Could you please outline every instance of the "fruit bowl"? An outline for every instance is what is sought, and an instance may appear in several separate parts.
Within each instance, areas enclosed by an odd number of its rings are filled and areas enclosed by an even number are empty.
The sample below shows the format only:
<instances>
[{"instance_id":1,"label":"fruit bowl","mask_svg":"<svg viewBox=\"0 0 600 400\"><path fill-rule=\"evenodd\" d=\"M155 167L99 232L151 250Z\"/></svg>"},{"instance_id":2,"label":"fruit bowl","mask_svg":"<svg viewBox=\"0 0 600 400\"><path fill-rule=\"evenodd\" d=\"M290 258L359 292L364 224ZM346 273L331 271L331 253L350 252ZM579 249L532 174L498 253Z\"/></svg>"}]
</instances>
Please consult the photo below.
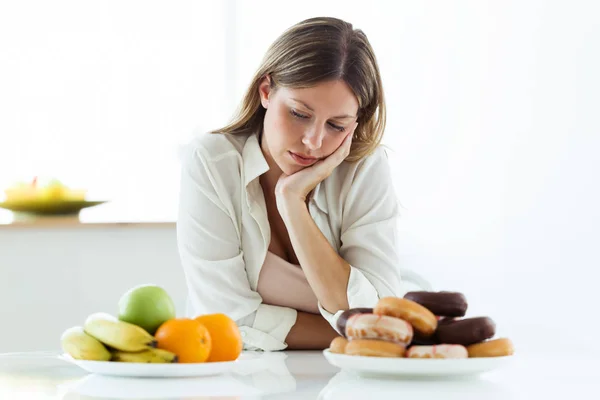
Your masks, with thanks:
<instances>
[{"instance_id":1,"label":"fruit bowl","mask_svg":"<svg viewBox=\"0 0 600 400\"><path fill-rule=\"evenodd\" d=\"M0 202L0 207L16 213L43 216L56 216L73 215L77 214L83 209L99 205L108 202L106 201L70 200L66 199L46 200L30 199L25 200L11 200Z\"/></svg>"},{"instance_id":2,"label":"fruit bowl","mask_svg":"<svg viewBox=\"0 0 600 400\"><path fill-rule=\"evenodd\" d=\"M81 325L72 326L63 332L60 339L63 352L59 358L94 374L124 377L152 377L156 378L212 376L225 373L252 356L242 354L243 346L242 337L236 322L226 315L218 313L201 314L194 318L177 317L173 301L165 289L155 284L141 284L131 288L120 297L118 304L118 317L110 313L99 311L88 315Z\"/></svg>"},{"instance_id":3,"label":"fruit bowl","mask_svg":"<svg viewBox=\"0 0 600 400\"><path fill-rule=\"evenodd\" d=\"M86 198L87 190L83 189L78 189L69 187L56 179L41 178L36 176L29 182L17 182L4 190L4 198L0 203L0 207L14 212L22 216L30 215L47 216L77 215L82 209L95 206L107 202L105 201L91 201Z\"/></svg>"}]
</instances>

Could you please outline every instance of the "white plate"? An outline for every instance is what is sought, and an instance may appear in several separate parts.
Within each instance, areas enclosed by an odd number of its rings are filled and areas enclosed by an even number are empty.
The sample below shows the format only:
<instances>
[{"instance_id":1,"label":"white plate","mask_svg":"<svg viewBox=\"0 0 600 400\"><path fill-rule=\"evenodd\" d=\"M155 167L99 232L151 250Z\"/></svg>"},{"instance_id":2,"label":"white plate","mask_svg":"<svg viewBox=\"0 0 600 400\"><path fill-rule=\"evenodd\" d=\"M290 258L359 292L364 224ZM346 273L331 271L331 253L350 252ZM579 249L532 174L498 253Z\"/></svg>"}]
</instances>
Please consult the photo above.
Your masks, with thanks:
<instances>
[{"instance_id":1,"label":"white plate","mask_svg":"<svg viewBox=\"0 0 600 400\"><path fill-rule=\"evenodd\" d=\"M88 372L101 375L127 377L147 377L160 378L183 377L192 377L213 376L226 373L230 371L240 362L242 357L235 361L229 362L189 363L137 363L106 361L89 361L73 359L69 354L63 354L59 357L80 367Z\"/></svg>"},{"instance_id":2,"label":"white plate","mask_svg":"<svg viewBox=\"0 0 600 400\"><path fill-rule=\"evenodd\" d=\"M442 377L476 375L503 367L512 361L515 356L480 358L454 359L420 359L376 357L354 356L332 353L328 349L323 351L324 355L329 363L344 370L364 376L380 376L385 377L395 376L418 377Z\"/></svg>"}]
</instances>

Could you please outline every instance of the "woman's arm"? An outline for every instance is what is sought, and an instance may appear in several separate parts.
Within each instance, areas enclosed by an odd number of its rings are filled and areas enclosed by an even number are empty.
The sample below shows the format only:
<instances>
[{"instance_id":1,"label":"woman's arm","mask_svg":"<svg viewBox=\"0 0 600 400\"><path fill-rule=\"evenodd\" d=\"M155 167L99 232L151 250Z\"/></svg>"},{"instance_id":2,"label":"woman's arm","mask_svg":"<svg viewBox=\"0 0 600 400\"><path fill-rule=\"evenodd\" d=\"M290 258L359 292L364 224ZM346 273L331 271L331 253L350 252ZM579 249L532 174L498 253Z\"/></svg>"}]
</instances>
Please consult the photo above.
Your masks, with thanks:
<instances>
[{"instance_id":1,"label":"woman's arm","mask_svg":"<svg viewBox=\"0 0 600 400\"><path fill-rule=\"evenodd\" d=\"M326 158L309 167L290 175L282 174L277 183L275 190L278 210L288 231L291 243L308 281L318 300L320 306L330 313L334 313L339 310L348 309L347 288L350 275L350 266L331 246L311 217L306 204L306 197L316 186L330 175L333 171L350 153L353 132L357 124L356 122L336 151Z\"/></svg>"},{"instance_id":2,"label":"woman's arm","mask_svg":"<svg viewBox=\"0 0 600 400\"><path fill-rule=\"evenodd\" d=\"M314 314L303 312L298 312L296 322L288 334L286 340L289 350L322 350L329 347L332 340L339 335L332 327L328 321L319 314Z\"/></svg>"},{"instance_id":3,"label":"woman's arm","mask_svg":"<svg viewBox=\"0 0 600 400\"><path fill-rule=\"evenodd\" d=\"M322 307L330 313L348 309L347 287L350 274L350 266L332 247L313 220L304 201L293 198L283 202L284 206L280 209L280 213L288 230L289 236L296 255L309 283Z\"/></svg>"}]
</instances>

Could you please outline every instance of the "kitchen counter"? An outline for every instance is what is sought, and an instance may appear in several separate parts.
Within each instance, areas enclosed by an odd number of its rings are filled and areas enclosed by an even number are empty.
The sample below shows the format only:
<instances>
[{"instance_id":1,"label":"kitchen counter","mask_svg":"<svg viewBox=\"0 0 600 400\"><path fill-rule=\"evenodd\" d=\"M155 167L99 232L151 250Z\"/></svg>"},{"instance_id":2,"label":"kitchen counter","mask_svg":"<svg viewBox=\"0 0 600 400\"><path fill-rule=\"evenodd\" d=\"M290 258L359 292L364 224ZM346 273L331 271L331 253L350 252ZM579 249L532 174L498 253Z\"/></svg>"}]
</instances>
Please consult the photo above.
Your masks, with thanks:
<instances>
[{"instance_id":1,"label":"kitchen counter","mask_svg":"<svg viewBox=\"0 0 600 400\"><path fill-rule=\"evenodd\" d=\"M103 221L82 221L75 217L47 217L30 220L16 221L5 223L0 223L0 230L18 229L57 228L78 228L76 229L123 227L172 228L176 227L174 221L113 221L109 220Z\"/></svg>"},{"instance_id":2,"label":"kitchen counter","mask_svg":"<svg viewBox=\"0 0 600 400\"><path fill-rule=\"evenodd\" d=\"M133 399L254 399L258 398L279 399L410 399L423 400L432 399L457 400L480 399L492 400L573 398L582 399L597 399L600 391L600 372L597 367L598 360L586 355L558 356L517 354L511 366L475 377L438 379L387 379L361 378L330 365L320 352L291 352L255 353L254 362L243 365L228 374L212 377L199 378L143 379L100 376L88 373L78 367L57 358L58 352L40 352L0 354L0 399L60 399L64 400Z\"/></svg>"}]
</instances>

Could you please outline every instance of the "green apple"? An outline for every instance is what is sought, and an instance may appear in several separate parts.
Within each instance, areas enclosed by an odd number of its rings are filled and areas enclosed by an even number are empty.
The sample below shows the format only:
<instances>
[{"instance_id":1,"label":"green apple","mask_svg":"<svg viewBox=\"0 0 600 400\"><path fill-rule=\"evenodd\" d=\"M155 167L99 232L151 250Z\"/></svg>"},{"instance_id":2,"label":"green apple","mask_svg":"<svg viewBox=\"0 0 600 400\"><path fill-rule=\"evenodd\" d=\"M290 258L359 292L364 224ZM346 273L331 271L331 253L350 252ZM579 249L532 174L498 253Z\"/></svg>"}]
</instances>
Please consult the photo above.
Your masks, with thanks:
<instances>
[{"instance_id":1,"label":"green apple","mask_svg":"<svg viewBox=\"0 0 600 400\"><path fill-rule=\"evenodd\" d=\"M120 299L118 305L118 316L119 320L131 323L141 327L153 335L161 324L168 320L176 317L175 306L173 301L166 291L162 288L158 286L150 284L144 284L129 289Z\"/></svg>"}]
</instances>

